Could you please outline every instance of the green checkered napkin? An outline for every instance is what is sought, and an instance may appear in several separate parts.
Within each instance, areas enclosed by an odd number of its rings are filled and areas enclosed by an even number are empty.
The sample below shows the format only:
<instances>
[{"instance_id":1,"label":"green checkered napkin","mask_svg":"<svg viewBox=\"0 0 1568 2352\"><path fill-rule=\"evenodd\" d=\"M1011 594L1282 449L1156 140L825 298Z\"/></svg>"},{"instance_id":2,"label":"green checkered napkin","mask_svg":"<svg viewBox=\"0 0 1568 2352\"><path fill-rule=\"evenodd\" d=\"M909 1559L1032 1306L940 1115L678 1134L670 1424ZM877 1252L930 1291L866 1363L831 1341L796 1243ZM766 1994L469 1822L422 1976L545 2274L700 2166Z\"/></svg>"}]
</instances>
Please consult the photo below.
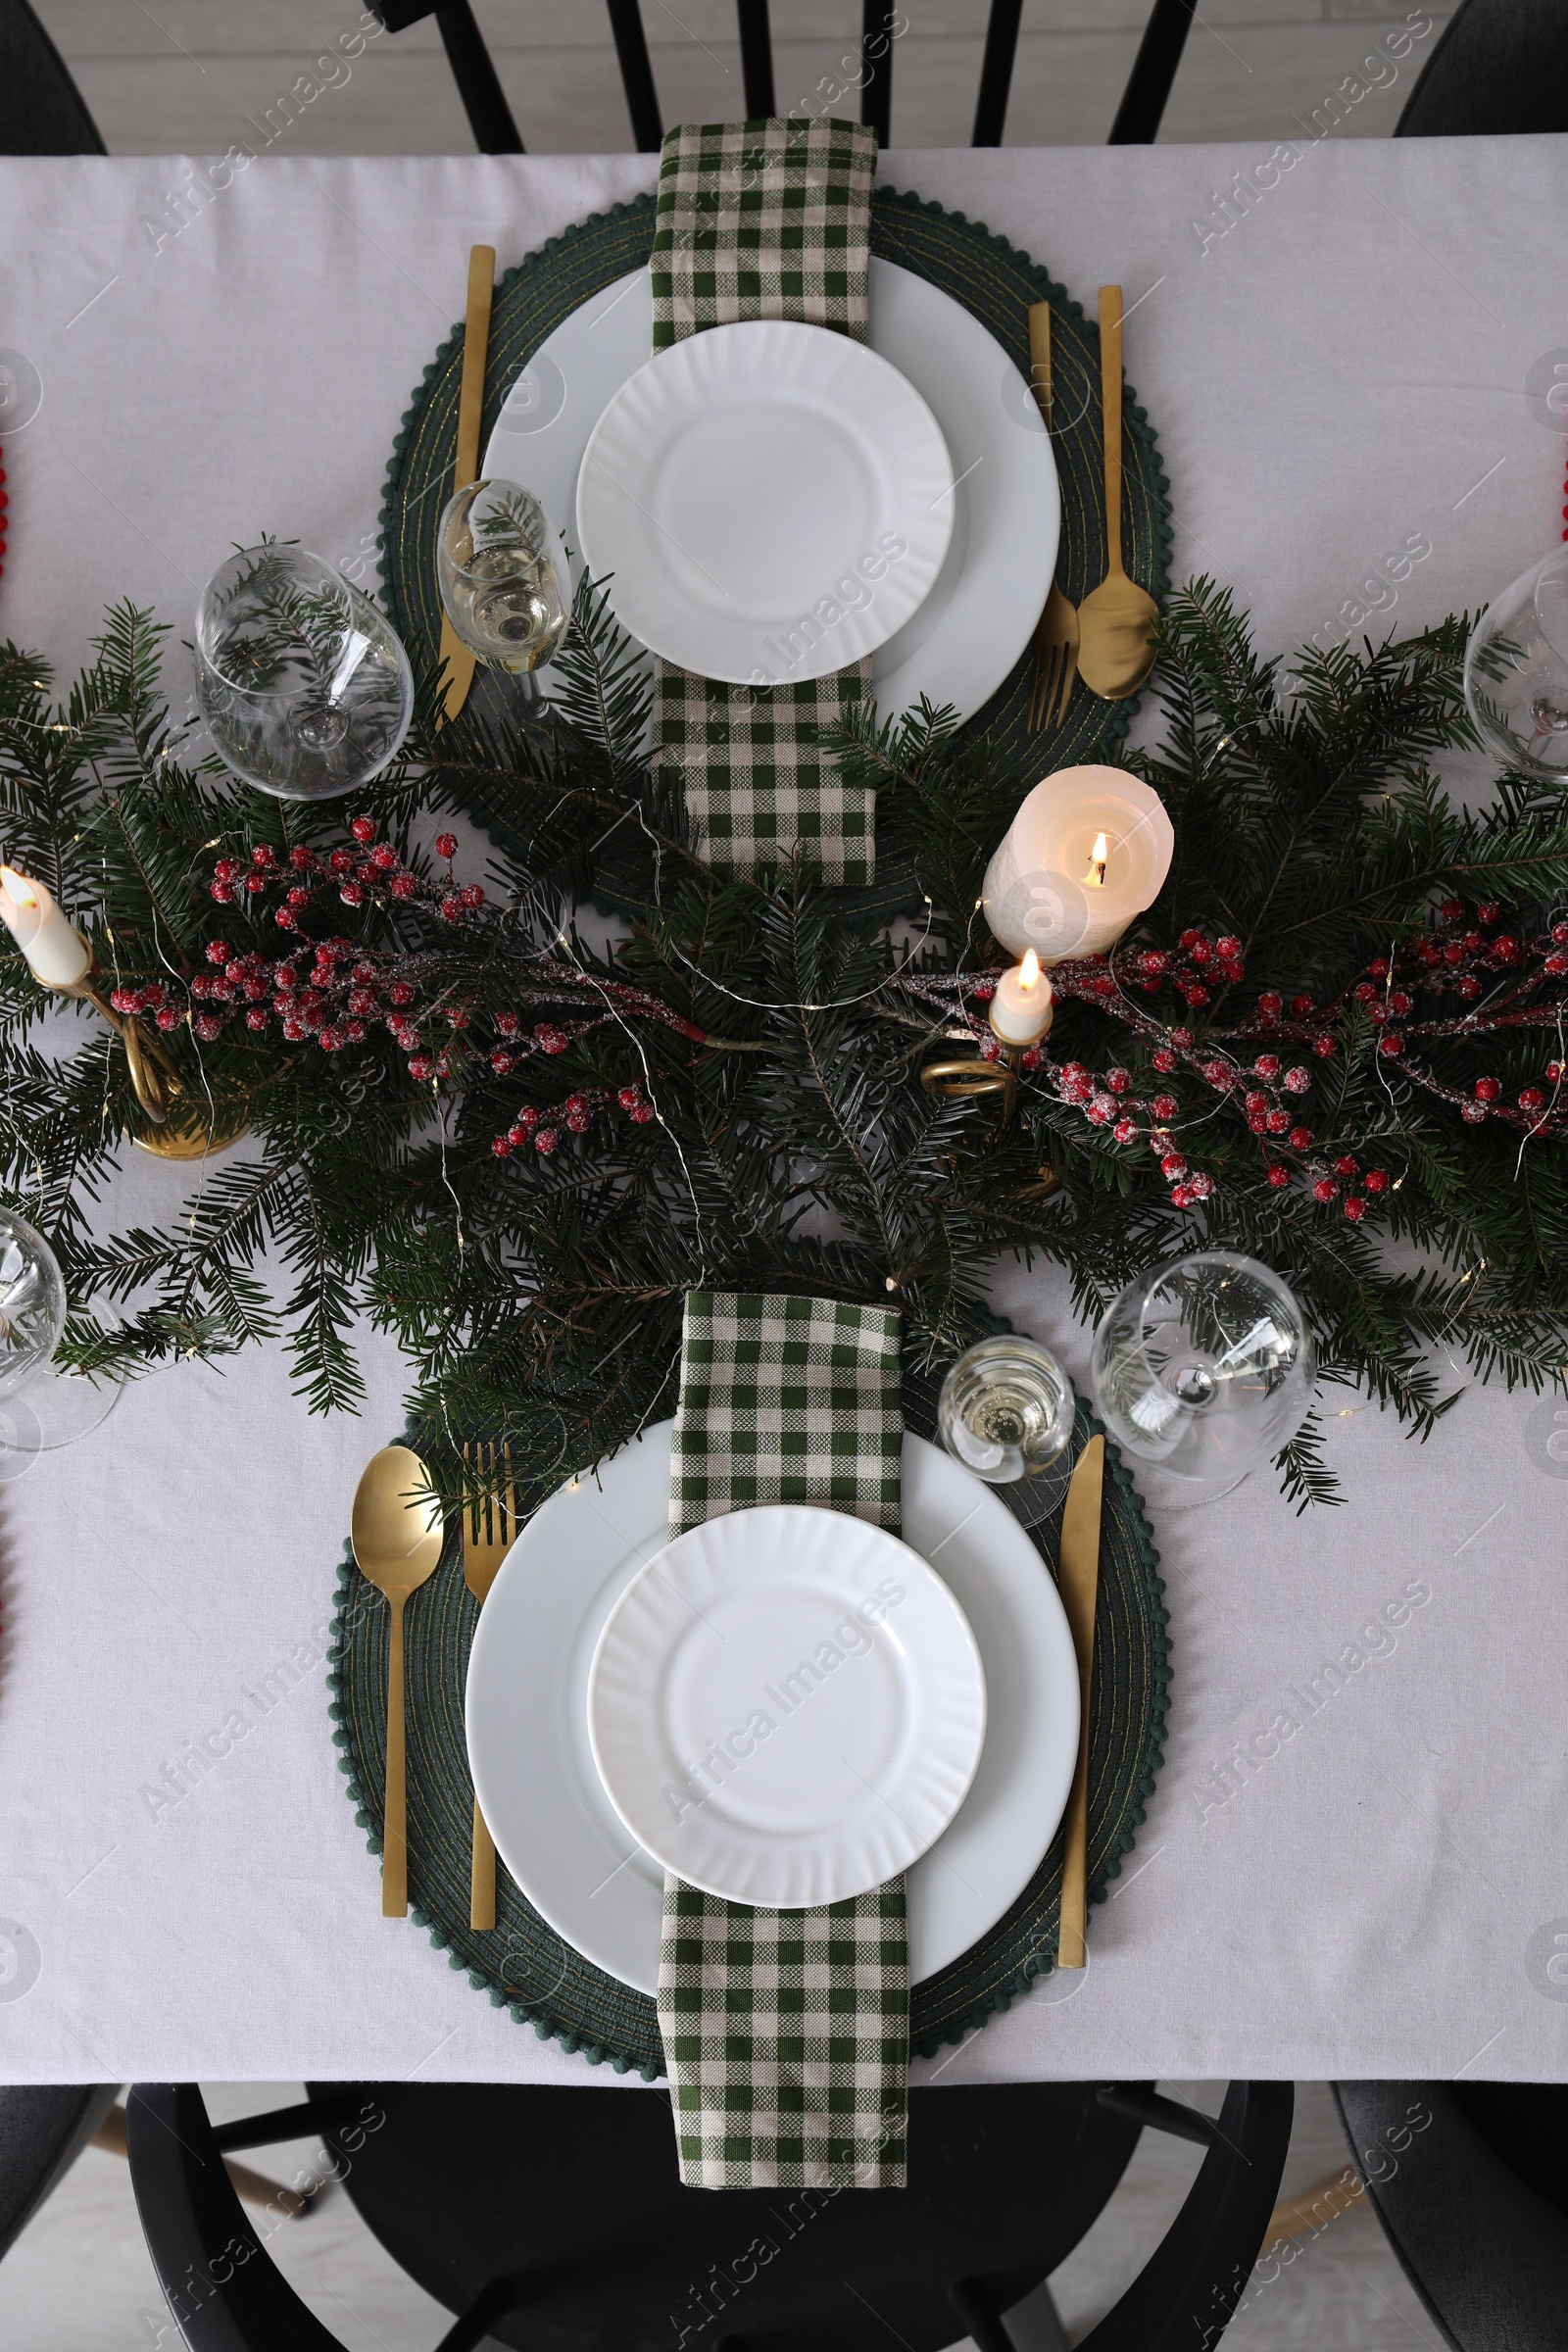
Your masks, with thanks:
<instances>
[{"instance_id":1,"label":"green checkered napkin","mask_svg":"<svg viewBox=\"0 0 1568 2352\"><path fill-rule=\"evenodd\" d=\"M867 336L870 214L876 156L875 134L846 122L767 120L749 123L676 126L663 139L651 268L656 351L710 326L739 320L783 318L834 328L863 342ZM776 682L760 650L759 667L747 686L709 680L657 661L654 722L656 756L680 772L687 806L715 870L743 877L800 855L830 884L864 885L874 877L873 797L839 782L818 737L871 692L871 664L863 660L824 678L801 683ZM814 645L822 635L820 612L802 615L790 637Z\"/></svg>"},{"instance_id":2,"label":"green checkered napkin","mask_svg":"<svg viewBox=\"0 0 1568 2352\"><path fill-rule=\"evenodd\" d=\"M905 2186L908 1980L904 1879L826 1908L780 1911L725 1903L666 1876L657 2006L674 2110L681 2181L698 2188ZM671 1452L670 1536L717 1515L772 1501L831 1506L898 1532L903 1426L898 1313L811 1298L692 1292L686 1299L681 1385Z\"/></svg>"}]
</instances>

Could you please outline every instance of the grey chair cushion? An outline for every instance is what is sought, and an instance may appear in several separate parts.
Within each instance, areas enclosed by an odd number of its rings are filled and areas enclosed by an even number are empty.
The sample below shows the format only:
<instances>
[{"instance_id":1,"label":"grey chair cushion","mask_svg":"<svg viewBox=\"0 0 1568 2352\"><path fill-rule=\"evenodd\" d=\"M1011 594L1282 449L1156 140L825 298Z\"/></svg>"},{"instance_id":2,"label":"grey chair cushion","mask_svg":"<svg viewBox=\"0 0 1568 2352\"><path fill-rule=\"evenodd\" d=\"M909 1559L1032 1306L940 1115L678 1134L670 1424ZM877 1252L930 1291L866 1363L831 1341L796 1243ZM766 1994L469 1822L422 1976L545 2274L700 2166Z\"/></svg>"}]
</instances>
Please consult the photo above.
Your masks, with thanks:
<instances>
[{"instance_id":1,"label":"grey chair cushion","mask_svg":"<svg viewBox=\"0 0 1568 2352\"><path fill-rule=\"evenodd\" d=\"M1396 127L1396 136L1439 136L1560 131L1568 127L1568 11L1559 0L1464 0L1433 49Z\"/></svg>"},{"instance_id":2,"label":"grey chair cushion","mask_svg":"<svg viewBox=\"0 0 1568 2352\"><path fill-rule=\"evenodd\" d=\"M1450 2087L1438 2082L1337 2082L1334 2090L1357 2170L1395 2254L1446 2342L1459 2352L1560 2352L1568 2338L1568 2218L1510 2167L1475 2127Z\"/></svg>"},{"instance_id":3,"label":"grey chair cushion","mask_svg":"<svg viewBox=\"0 0 1568 2352\"><path fill-rule=\"evenodd\" d=\"M89 2140L117 2099L118 2084L55 2086L0 2085L0 2258L7 2250Z\"/></svg>"}]
</instances>

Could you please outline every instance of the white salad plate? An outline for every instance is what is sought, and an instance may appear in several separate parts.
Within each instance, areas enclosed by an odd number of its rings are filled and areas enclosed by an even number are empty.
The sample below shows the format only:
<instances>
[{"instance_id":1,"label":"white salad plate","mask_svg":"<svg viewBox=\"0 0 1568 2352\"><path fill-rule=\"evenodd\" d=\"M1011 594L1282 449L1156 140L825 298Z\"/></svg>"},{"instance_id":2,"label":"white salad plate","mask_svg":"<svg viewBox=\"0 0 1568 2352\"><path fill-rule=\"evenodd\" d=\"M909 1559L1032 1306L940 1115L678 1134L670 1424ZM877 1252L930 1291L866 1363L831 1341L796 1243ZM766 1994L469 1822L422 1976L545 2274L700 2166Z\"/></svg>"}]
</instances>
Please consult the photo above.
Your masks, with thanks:
<instances>
[{"instance_id":1,"label":"white salad plate","mask_svg":"<svg viewBox=\"0 0 1568 2352\"><path fill-rule=\"evenodd\" d=\"M501 1856L524 1895L559 1934L590 1962L649 1995L657 1989L664 1869L628 1832L608 1797L589 1743L588 1674L606 1620L633 1577L666 1545L671 1423L662 1423L557 1493L533 1516L504 1560L477 1623L466 1686L467 1746L475 1789ZM1078 1678L1070 1635L1053 1578L1031 1540L998 1495L938 1447L906 1434L901 1458L904 1542L939 1573L966 1619L982 1663L986 1695L985 1742L968 1791L949 1827L908 1870L906 1887L911 1979L927 1979L962 1956L1018 1899L1051 1843L1066 1802L1078 1746Z\"/></svg>"},{"instance_id":2,"label":"white salad plate","mask_svg":"<svg viewBox=\"0 0 1568 2352\"><path fill-rule=\"evenodd\" d=\"M973 1778L985 1736L985 1679L970 1627L941 1576L888 1531L832 1509L771 1504L718 1516L675 1538L634 1575L608 1616L590 1667L587 1699L590 1747L612 1805L642 1847L686 1883L735 1903L798 1909L853 1899L906 1871L951 1823Z\"/></svg>"},{"instance_id":3,"label":"white salad plate","mask_svg":"<svg viewBox=\"0 0 1568 2352\"><path fill-rule=\"evenodd\" d=\"M947 449L930 408L896 368L860 343L821 326L771 319L723 324L686 338L645 362L610 400L588 441L576 489L577 539L590 571L608 581L612 609L626 631L657 654L698 674L761 687L819 678L868 655L913 614L937 578L952 533L954 495Z\"/></svg>"},{"instance_id":4,"label":"white salad plate","mask_svg":"<svg viewBox=\"0 0 1568 2352\"><path fill-rule=\"evenodd\" d=\"M1054 574L1059 530L1059 494L1051 445L1023 373L974 316L937 287L893 263L871 260L869 348L907 380L937 419L952 466L951 534L937 578L917 608L872 654L874 694L884 716L911 708L922 695L970 717L1006 678L1032 636ZM610 401L650 359L653 300L646 269L602 288L548 336L514 379L483 456L484 473L519 481L537 495L553 522L574 531L584 449ZM552 671L537 673L542 693L551 693Z\"/></svg>"}]
</instances>

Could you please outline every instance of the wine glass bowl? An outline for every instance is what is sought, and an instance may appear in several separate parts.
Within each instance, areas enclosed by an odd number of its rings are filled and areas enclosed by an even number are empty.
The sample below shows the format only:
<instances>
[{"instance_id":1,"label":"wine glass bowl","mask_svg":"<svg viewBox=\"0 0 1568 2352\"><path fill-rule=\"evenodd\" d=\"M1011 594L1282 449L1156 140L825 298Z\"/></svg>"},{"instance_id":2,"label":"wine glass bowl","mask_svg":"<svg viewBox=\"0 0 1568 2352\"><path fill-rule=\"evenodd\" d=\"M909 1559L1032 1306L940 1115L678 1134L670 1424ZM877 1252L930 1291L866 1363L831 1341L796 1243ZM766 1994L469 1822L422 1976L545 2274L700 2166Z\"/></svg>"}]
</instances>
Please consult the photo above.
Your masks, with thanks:
<instances>
[{"instance_id":1,"label":"wine glass bowl","mask_svg":"<svg viewBox=\"0 0 1568 2352\"><path fill-rule=\"evenodd\" d=\"M1091 1377L1097 1407L1107 1430L1127 1454L1192 1480L1238 1478L1277 1455L1298 1430L1310 1408L1316 1365L1313 1342L1298 1300L1272 1269L1236 1251L1214 1249L1165 1262L1125 1289L1112 1303L1094 1340Z\"/></svg>"},{"instance_id":2,"label":"wine glass bowl","mask_svg":"<svg viewBox=\"0 0 1568 2352\"><path fill-rule=\"evenodd\" d=\"M498 478L471 483L451 498L441 516L437 536L438 580L444 611L460 642L486 666L514 673L528 673L546 664L559 648L570 620L554 556L555 533L537 499L521 485Z\"/></svg>"},{"instance_id":3,"label":"wine glass bowl","mask_svg":"<svg viewBox=\"0 0 1568 2352\"><path fill-rule=\"evenodd\" d=\"M1068 1375L1050 1351L1023 1335L1004 1334L982 1340L958 1357L946 1376L938 1403L938 1430L944 1446L987 1484L1006 1485L1033 1476L1059 1456L1072 1439L1076 1401Z\"/></svg>"},{"instance_id":4,"label":"wine glass bowl","mask_svg":"<svg viewBox=\"0 0 1568 2352\"><path fill-rule=\"evenodd\" d=\"M60 1265L45 1238L18 1214L0 1207L0 1484L24 1474L37 1453L74 1442L100 1424L119 1402L124 1382L110 1375L93 1380L81 1373L56 1366L53 1358L66 1322L68 1299Z\"/></svg>"},{"instance_id":5,"label":"wine glass bowl","mask_svg":"<svg viewBox=\"0 0 1568 2352\"><path fill-rule=\"evenodd\" d=\"M67 1310L66 1291L58 1262L43 1237L25 1220L7 1210L0 1210L0 1395L10 1395L50 1363L64 1328Z\"/></svg>"},{"instance_id":6,"label":"wine glass bowl","mask_svg":"<svg viewBox=\"0 0 1568 2352\"><path fill-rule=\"evenodd\" d=\"M1536 564L1489 606L1471 635L1464 664L1464 695L1469 712L1480 733L1513 767L1555 781L1568 780L1568 548L1559 548Z\"/></svg>"},{"instance_id":7,"label":"wine glass bowl","mask_svg":"<svg viewBox=\"0 0 1568 2352\"><path fill-rule=\"evenodd\" d=\"M243 779L280 798L326 800L362 787L392 759L409 727L415 702L412 672L403 646L382 612L320 558L294 545L268 544L237 552L206 584L196 613L195 660L198 704L213 743L225 763Z\"/></svg>"}]
</instances>

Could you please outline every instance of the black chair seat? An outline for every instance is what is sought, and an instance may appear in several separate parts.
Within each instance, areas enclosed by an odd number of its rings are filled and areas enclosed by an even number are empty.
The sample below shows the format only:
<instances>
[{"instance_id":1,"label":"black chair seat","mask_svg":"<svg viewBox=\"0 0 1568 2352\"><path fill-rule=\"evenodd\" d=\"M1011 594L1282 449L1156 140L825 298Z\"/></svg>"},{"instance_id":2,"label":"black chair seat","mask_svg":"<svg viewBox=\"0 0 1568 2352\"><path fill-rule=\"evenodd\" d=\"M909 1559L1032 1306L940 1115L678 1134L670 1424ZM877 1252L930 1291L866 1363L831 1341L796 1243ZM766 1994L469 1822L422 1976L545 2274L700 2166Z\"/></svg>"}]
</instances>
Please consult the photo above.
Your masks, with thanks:
<instances>
[{"instance_id":1,"label":"black chair seat","mask_svg":"<svg viewBox=\"0 0 1568 2352\"><path fill-rule=\"evenodd\" d=\"M1426 2310L1455 2352L1561 2352L1568 2339L1568 2233L1563 2129L1568 2120L1568 2090L1561 2086L1386 2082L1339 2083L1333 2086L1356 2166L1391 2246Z\"/></svg>"},{"instance_id":2,"label":"black chair seat","mask_svg":"<svg viewBox=\"0 0 1568 2352\"><path fill-rule=\"evenodd\" d=\"M0 2085L0 2257L4 2254L94 2134L115 2102L119 2085Z\"/></svg>"},{"instance_id":3,"label":"black chair seat","mask_svg":"<svg viewBox=\"0 0 1568 2352\"><path fill-rule=\"evenodd\" d=\"M679 2185L669 2101L663 2090L362 2085L386 2113L386 2128L368 2135L343 2186L388 2253L437 2300L458 2311L530 2245L528 2309L490 2327L502 2343L537 2345L544 2318L565 2342L639 2343L655 2316L701 2330L704 2309L726 2308L726 2323L750 2344L810 2340L819 2352L847 2352L865 2343L869 2311L916 2352L938 2352L959 2332L945 2299L949 2281L976 2276L1003 2311L1021 2300L1080 2240L1113 2192L1140 2134L1137 2124L1099 2105L1090 2087L1058 2085L915 2089L910 2099L909 2184L906 2192L692 2191Z\"/></svg>"},{"instance_id":4,"label":"black chair seat","mask_svg":"<svg viewBox=\"0 0 1568 2352\"><path fill-rule=\"evenodd\" d=\"M1435 136L1553 132L1568 129L1568 13L1559 0L1463 0L1432 50L1396 127L1396 136Z\"/></svg>"},{"instance_id":5,"label":"black chair seat","mask_svg":"<svg viewBox=\"0 0 1568 2352\"><path fill-rule=\"evenodd\" d=\"M138 2085L127 2102L127 2138L137 2201L153 2261L191 2352L329 2352L337 2340L293 2294L244 2218L220 2159L223 2152L319 2132L347 2191L388 2252L438 2301L461 2314L436 2352L469 2352L485 2337L537 2352L607 2352L689 2343L709 2352L846 2352L891 2336L912 2352L937 2352L967 2332L982 2352L1012 2352L1003 2313L1032 2291L1078 2242L1112 2193L1143 2127L1173 2131L1205 2148L1196 2180L1162 2243L1079 2352L1180 2352L1222 2335L1266 2230L1291 2132L1290 2084L1233 2082L1216 2123L1139 2084L916 2088L909 2100L910 2183L904 2191L691 2191L678 2185L667 2092L637 2089L399 2084L315 2085L309 2104L214 2128L194 2085ZM1050 2332L1051 2310L1037 2303L1037 2341Z\"/></svg>"},{"instance_id":6,"label":"black chair seat","mask_svg":"<svg viewBox=\"0 0 1568 2352\"><path fill-rule=\"evenodd\" d=\"M104 143L66 65L27 0L0 0L0 154L12 156L34 155L106 154Z\"/></svg>"}]
</instances>

